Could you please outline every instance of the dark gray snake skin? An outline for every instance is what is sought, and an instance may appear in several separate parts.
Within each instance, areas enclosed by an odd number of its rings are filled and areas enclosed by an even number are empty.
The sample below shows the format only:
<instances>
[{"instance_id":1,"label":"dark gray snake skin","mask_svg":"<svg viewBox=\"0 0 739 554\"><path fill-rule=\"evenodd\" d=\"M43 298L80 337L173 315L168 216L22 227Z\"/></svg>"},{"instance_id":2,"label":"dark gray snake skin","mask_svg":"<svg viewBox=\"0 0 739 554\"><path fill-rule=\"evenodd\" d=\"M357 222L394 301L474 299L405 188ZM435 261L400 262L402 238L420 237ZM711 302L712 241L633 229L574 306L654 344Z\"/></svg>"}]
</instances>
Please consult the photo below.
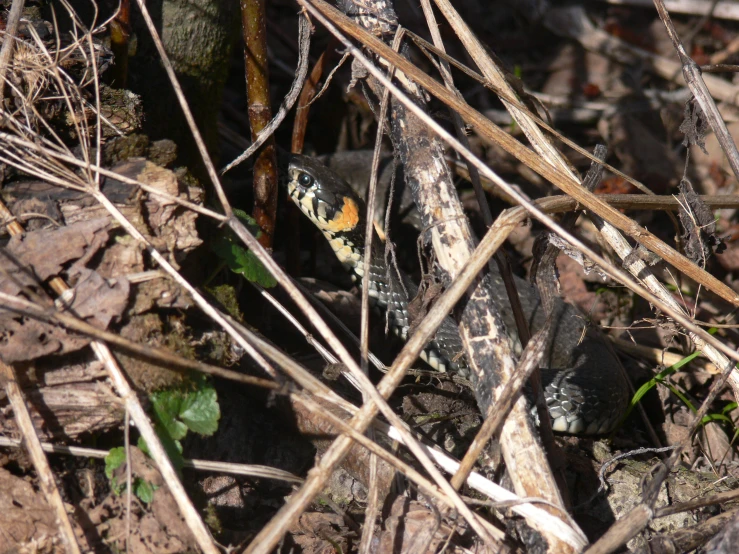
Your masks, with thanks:
<instances>
[{"instance_id":1,"label":"dark gray snake skin","mask_svg":"<svg viewBox=\"0 0 739 554\"><path fill-rule=\"evenodd\" d=\"M560 301L555 308L552 338L544 357L542 373L546 401L554 431L578 434L601 434L611 431L622 417L628 398L628 390L620 375L618 365L600 335L591 331L584 333L585 321L574 307ZM323 233L340 261L350 273L353 280L359 284L365 272L369 270L370 298L374 305L387 312L392 331L405 340L409 334L408 303L418 289L404 276L399 277L388 270L380 251L372 253L370 265L366 263L364 253L365 208L362 200L349 184L314 158L292 155L289 160L286 181L289 196L299 208ZM448 316L422 354L421 358L436 370L454 372L466 377L469 373L456 323ZM535 332L545 324L545 313L534 287L518 278L517 285L523 308L531 329ZM495 272L489 279L498 299L507 303L507 297L501 276ZM516 329L511 310L503 308L502 312L507 329ZM519 344L517 337L512 335L515 344Z\"/></svg>"}]
</instances>

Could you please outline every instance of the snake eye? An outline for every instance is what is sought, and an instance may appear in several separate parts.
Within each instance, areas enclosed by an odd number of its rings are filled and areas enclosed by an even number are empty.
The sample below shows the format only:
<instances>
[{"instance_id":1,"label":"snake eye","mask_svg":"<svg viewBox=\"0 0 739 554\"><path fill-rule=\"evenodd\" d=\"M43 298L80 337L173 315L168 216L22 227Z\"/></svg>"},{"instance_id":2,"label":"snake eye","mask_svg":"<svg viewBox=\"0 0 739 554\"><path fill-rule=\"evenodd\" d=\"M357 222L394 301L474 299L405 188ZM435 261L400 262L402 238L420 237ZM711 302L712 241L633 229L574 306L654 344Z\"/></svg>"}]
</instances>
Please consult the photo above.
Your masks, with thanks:
<instances>
[{"instance_id":1,"label":"snake eye","mask_svg":"<svg viewBox=\"0 0 739 554\"><path fill-rule=\"evenodd\" d=\"M298 178L298 183L301 187L308 188L312 186L314 182L314 178L310 175L306 173L301 173Z\"/></svg>"}]
</instances>

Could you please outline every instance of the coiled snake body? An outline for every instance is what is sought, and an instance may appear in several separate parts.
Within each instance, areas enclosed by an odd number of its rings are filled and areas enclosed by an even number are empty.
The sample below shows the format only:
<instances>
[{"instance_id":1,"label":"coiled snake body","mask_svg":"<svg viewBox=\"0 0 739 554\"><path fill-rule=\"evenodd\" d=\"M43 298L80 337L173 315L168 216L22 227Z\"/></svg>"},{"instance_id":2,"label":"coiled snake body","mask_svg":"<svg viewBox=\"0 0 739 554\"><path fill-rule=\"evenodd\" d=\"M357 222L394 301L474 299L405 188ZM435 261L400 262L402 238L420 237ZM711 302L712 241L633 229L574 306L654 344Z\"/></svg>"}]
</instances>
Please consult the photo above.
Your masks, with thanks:
<instances>
[{"instance_id":1,"label":"coiled snake body","mask_svg":"<svg viewBox=\"0 0 739 554\"><path fill-rule=\"evenodd\" d=\"M590 332L583 334L586 324L575 308L558 301L552 323L555 327L543 361L548 368L542 370L546 401L554 431L581 434L600 434L612 430L622 417L628 397L627 389L620 376L616 361L600 335ZM382 255L373 253L369 265L364 255L365 206L362 200L344 180L313 158L292 155L289 162L286 180L289 197L324 235L339 260L350 273L354 281L360 285L365 272L369 272L369 296L374 305L387 312L391 329L403 339L407 339L409 328L408 302L418 289L404 276L402 285L393 271L388 271ZM436 370L456 372L465 377L469 373L456 323L447 316L420 357ZM517 287L530 328L535 332L545 324L545 313L535 289L525 281L517 279ZM507 304L507 297L500 274L492 273L490 281L498 299ZM510 309L502 309L506 329L516 329ZM517 337L512 337L519 345Z\"/></svg>"}]
</instances>

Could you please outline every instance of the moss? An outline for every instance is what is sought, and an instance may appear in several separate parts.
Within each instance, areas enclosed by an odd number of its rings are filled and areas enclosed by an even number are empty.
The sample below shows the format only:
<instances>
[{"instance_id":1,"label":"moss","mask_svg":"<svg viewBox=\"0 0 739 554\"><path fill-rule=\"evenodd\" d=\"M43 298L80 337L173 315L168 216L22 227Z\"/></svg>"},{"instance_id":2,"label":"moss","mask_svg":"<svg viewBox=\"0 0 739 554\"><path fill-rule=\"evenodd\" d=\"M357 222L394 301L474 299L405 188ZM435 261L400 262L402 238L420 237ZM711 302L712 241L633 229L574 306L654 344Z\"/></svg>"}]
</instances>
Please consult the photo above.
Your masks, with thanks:
<instances>
[{"instance_id":1,"label":"moss","mask_svg":"<svg viewBox=\"0 0 739 554\"><path fill-rule=\"evenodd\" d=\"M236 292L232 285L224 284L213 287L208 287L206 290L215 297L229 315L241 323L244 323L244 318L239 305Z\"/></svg>"}]
</instances>

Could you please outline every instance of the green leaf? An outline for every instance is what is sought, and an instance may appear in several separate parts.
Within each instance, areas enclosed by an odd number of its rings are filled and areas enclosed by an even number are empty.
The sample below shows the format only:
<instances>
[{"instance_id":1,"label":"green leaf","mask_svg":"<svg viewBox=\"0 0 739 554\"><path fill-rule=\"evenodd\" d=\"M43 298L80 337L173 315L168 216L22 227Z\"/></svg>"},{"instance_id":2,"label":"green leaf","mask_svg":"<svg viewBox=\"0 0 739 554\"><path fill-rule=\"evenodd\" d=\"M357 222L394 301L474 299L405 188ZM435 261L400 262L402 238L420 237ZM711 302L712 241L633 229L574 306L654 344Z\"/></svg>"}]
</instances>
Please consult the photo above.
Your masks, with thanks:
<instances>
[{"instance_id":1,"label":"green leaf","mask_svg":"<svg viewBox=\"0 0 739 554\"><path fill-rule=\"evenodd\" d=\"M158 423L166 430L170 438L174 440L181 440L187 435L187 426L182 422L178 420L183 400L183 393L178 390L166 390L150 394L152 403Z\"/></svg>"},{"instance_id":2,"label":"green leaf","mask_svg":"<svg viewBox=\"0 0 739 554\"><path fill-rule=\"evenodd\" d=\"M233 214L245 224L255 236L259 233L259 228L257 223L255 219L249 215L246 211L236 208L233 209Z\"/></svg>"},{"instance_id":3,"label":"green leaf","mask_svg":"<svg viewBox=\"0 0 739 554\"><path fill-rule=\"evenodd\" d=\"M241 274L248 280L256 283L266 288L270 288L276 286L277 282L270 272L266 269L258 258L252 252L236 242L236 239L228 236L220 236L212 244L212 248L216 255L225 261L228 266L233 272Z\"/></svg>"},{"instance_id":4,"label":"green leaf","mask_svg":"<svg viewBox=\"0 0 739 554\"><path fill-rule=\"evenodd\" d=\"M733 421L728 417L721 414L717 414L708 414L701 420L701 424L704 425L712 421L728 423L728 424L733 425Z\"/></svg>"},{"instance_id":5,"label":"green leaf","mask_svg":"<svg viewBox=\"0 0 739 554\"><path fill-rule=\"evenodd\" d=\"M108 454L105 458L105 473L109 480L113 478L113 472L121 466L125 462L126 456L124 447L117 447L110 450Z\"/></svg>"},{"instance_id":6,"label":"green leaf","mask_svg":"<svg viewBox=\"0 0 739 554\"><path fill-rule=\"evenodd\" d=\"M133 491L136 496L142 501L147 504L150 504L153 500L154 493L157 488L152 484L138 477L133 480Z\"/></svg>"},{"instance_id":7,"label":"green leaf","mask_svg":"<svg viewBox=\"0 0 739 554\"><path fill-rule=\"evenodd\" d=\"M184 466L183 447L179 440L172 439L163 428L158 425L155 425L155 430L166 453L173 465L178 471ZM145 440L140 436L137 445L147 456L151 457L151 453Z\"/></svg>"},{"instance_id":8,"label":"green leaf","mask_svg":"<svg viewBox=\"0 0 739 554\"><path fill-rule=\"evenodd\" d=\"M630 414L632 410L649 390L657 386L657 384L662 384L667 387L676 396L680 399L691 412L696 413L697 409L692 404L686 396L681 393L678 389L665 380L667 376L673 373L700 355L701 351L697 351L692 354L682 359L675 364L667 368L660 372L638 389L634 395L625 414L621 420L622 423ZM737 407L737 402L732 402L724 408L720 414L708 414L702 419L701 424L704 425L710 421L725 422L733 425L733 421L726 415ZM718 328L711 328L707 331L713 335ZM736 430L735 437L739 434L739 430Z\"/></svg>"},{"instance_id":9,"label":"green leaf","mask_svg":"<svg viewBox=\"0 0 739 554\"><path fill-rule=\"evenodd\" d=\"M105 458L105 473L110 482L112 491L116 494L120 494L125 488L125 480L121 483L119 483L117 478L112 474L125 463L126 458L125 447L117 447L110 450L108 454Z\"/></svg>"},{"instance_id":10,"label":"green leaf","mask_svg":"<svg viewBox=\"0 0 739 554\"><path fill-rule=\"evenodd\" d=\"M179 416L182 421L190 430L205 436L210 436L217 430L220 417L220 410L215 389L209 386L197 390L187 395L183 400Z\"/></svg>"},{"instance_id":11,"label":"green leaf","mask_svg":"<svg viewBox=\"0 0 739 554\"><path fill-rule=\"evenodd\" d=\"M246 279L257 283L265 288L271 288L277 286L277 281L273 275L266 269L262 263L252 251L246 251L246 263L244 266L242 273Z\"/></svg>"},{"instance_id":12,"label":"green leaf","mask_svg":"<svg viewBox=\"0 0 739 554\"><path fill-rule=\"evenodd\" d=\"M205 381L201 381L195 390L169 390L153 393L150 398L159 424L165 429L173 440L182 440L190 430L206 436L211 435L216 431L220 415L220 410L215 389Z\"/></svg>"},{"instance_id":13,"label":"green leaf","mask_svg":"<svg viewBox=\"0 0 739 554\"><path fill-rule=\"evenodd\" d=\"M151 458L152 457L147 444L143 437L139 437L138 441L137 442L137 447L145 454L149 457Z\"/></svg>"},{"instance_id":14,"label":"green leaf","mask_svg":"<svg viewBox=\"0 0 739 554\"><path fill-rule=\"evenodd\" d=\"M197 382L197 387L191 390L171 389L150 394L155 416L155 429L167 453L175 466L179 469L183 466L182 445L180 441L186 437L189 430L207 436L212 435L217 429L220 416L220 410L216 391L205 378ZM148 449L144 441L139 441L143 451L148 453Z\"/></svg>"},{"instance_id":15,"label":"green leaf","mask_svg":"<svg viewBox=\"0 0 739 554\"><path fill-rule=\"evenodd\" d=\"M679 369L694 359L701 354L699 350L682 359L675 364L667 368L660 372L640 387L635 393L631 401L630 402L627 410L621 421L622 422L626 420L634 408L648 392L648 391L657 386L658 383L664 383L665 378ZM689 402L686 404L691 407Z\"/></svg>"},{"instance_id":16,"label":"green leaf","mask_svg":"<svg viewBox=\"0 0 739 554\"><path fill-rule=\"evenodd\" d=\"M215 254L223 260L233 272L241 274L248 280L256 283L266 288L276 287L276 280L255 255L243 246L240 240L230 230L226 230L222 235L218 237L211 243L211 247ZM234 214L246 224L256 236L260 236L255 220L240 210L234 210Z\"/></svg>"}]
</instances>

